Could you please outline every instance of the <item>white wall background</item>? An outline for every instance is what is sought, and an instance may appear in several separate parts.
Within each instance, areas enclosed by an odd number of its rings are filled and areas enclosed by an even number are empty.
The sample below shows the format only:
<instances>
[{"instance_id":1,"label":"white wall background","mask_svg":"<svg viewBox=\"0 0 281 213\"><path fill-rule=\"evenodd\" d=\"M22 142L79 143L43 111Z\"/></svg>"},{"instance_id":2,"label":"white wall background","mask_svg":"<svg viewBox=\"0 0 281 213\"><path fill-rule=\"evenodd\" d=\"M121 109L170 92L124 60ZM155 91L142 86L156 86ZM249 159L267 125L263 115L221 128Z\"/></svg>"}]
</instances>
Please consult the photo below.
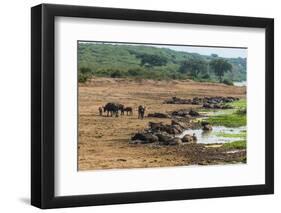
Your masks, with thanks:
<instances>
[{"instance_id":1,"label":"white wall background","mask_svg":"<svg viewBox=\"0 0 281 213\"><path fill-rule=\"evenodd\" d=\"M40 210L29 205L30 189L30 7L43 2L35 0L23 1L17 0L1 1L0 23L1 29L0 38L0 95L1 99L0 110L0 167L1 171L0 180L0 212L39 212ZM281 76L279 71L281 65L278 59L281 54L280 38L281 34L281 17L279 0L267 0L260 1L244 0L235 0L231 1L219 0L206 1L200 0L193 1L181 0L166 1L156 0L138 0L134 1L126 0L104 0L61 0L53 1L45 0L44 3L66 4L113 7L189 12L202 13L234 15L269 17L275 18L275 110L275 131L279 133L281 126L280 114L281 110L280 86ZM123 212L170 212L174 211L181 212L236 212L275 212L280 209L281 189L281 170L280 135L275 135L275 195L241 197L231 198L206 199L187 201L180 201L139 204L105 206L50 210L52 212Z\"/></svg>"}]
</instances>

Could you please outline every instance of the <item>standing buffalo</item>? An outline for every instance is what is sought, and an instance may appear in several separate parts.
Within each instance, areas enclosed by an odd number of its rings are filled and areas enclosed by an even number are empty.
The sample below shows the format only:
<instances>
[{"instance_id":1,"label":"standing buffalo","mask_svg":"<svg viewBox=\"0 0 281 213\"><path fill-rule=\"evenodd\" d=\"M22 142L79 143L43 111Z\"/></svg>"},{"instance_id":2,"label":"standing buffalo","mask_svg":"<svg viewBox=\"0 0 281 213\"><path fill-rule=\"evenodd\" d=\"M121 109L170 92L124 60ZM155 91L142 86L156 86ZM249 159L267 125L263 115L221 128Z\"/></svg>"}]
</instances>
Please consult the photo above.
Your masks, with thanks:
<instances>
[{"instance_id":1,"label":"standing buffalo","mask_svg":"<svg viewBox=\"0 0 281 213\"><path fill-rule=\"evenodd\" d=\"M147 108L141 105L138 107L138 119L143 119L144 117L145 111L146 109Z\"/></svg>"},{"instance_id":2,"label":"standing buffalo","mask_svg":"<svg viewBox=\"0 0 281 213\"><path fill-rule=\"evenodd\" d=\"M118 111L119 109L117 105L115 104L117 103L108 103L104 106L103 110L104 108L104 112L107 112L107 116L109 116L110 113L111 118L114 114L117 118L118 116Z\"/></svg>"},{"instance_id":3,"label":"standing buffalo","mask_svg":"<svg viewBox=\"0 0 281 213\"><path fill-rule=\"evenodd\" d=\"M124 107L125 109L124 105L117 103L116 104L118 108L119 111L120 109L120 114L123 115L124 115Z\"/></svg>"},{"instance_id":4,"label":"standing buffalo","mask_svg":"<svg viewBox=\"0 0 281 213\"><path fill-rule=\"evenodd\" d=\"M124 109L124 113L125 111L127 115L133 115L133 108L131 107L125 107Z\"/></svg>"},{"instance_id":5,"label":"standing buffalo","mask_svg":"<svg viewBox=\"0 0 281 213\"><path fill-rule=\"evenodd\" d=\"M117 118L119 115L119 109L121 113L121 115L124 115L124 105L118 103L114 103L110 102L112 103L108 103L104 106L103 110L104 108L104 112L107 112L107 116L109 116L109 113L112 117L114 114Z\"/></svg>"}]
</instances>

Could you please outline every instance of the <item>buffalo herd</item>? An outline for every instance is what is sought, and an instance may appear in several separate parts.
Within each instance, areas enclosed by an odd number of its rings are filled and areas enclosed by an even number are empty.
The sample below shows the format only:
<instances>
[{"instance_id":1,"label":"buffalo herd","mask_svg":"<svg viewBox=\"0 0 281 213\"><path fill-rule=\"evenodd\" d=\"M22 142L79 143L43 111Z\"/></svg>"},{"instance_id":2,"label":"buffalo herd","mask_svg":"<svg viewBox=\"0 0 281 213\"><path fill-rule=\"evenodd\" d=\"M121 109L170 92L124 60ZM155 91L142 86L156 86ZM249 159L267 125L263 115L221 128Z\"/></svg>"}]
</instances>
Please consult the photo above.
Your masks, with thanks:
<instances>
[{"instance_id":1,"label":"buffalo herd","mask_svg":"<svg viewBox=\"0 0 281 213\"><path fill-rule=\"evenodd\" d=\"M226 109L233 108L230 106L225 104L235 101L239 100L239 98L231 97L222 97L218 96L216 97L205 97L203 98L195 97L192 99L185 99L176 97L172 97L172 98L164 101L163 103L166 104L186 104L199 105L201 104L203 108L218 109ZM108 117L109 116L114 117L112 116L118 117L120 112L121 116L126 114L127 115L133 115L133 108L131 107L126 107L122 104L115 102L110 102L105 104L105 105L98 108L100 117L104 114ZM142 105L139 105L137 109L138 113L138 119L143 119L145 115L146 107ZM148 114L148 117L159 117L161 116L170 117L161 113L155 113L153 114ZM187 113L192 116L199 116L199 114L195 111L192 110ZM173 115L180 115L185 112L178 111L177 113Z\"/></svg>"},{"instance_id":2,"label":"buffalo herd","mask_svg":"<svg viewBox=\"0 0 281 213\"><path fill-rule=\"evenodd\" d=\"M123 114L124 116L126 111L126 115L130 116L133 115L133 108L131 107L126 107L122 104L114 102L110 102L105 105L101 107L98 108L99 112L100 117L101 116L104 114L108 117L109 116L113 117L111 116L119 117L119 112L122 117ZM141 105L139 106L138 107L138 117L139 119L143 119L145 114L146 107L145 107Z\"/></svg>"}]
</instances>

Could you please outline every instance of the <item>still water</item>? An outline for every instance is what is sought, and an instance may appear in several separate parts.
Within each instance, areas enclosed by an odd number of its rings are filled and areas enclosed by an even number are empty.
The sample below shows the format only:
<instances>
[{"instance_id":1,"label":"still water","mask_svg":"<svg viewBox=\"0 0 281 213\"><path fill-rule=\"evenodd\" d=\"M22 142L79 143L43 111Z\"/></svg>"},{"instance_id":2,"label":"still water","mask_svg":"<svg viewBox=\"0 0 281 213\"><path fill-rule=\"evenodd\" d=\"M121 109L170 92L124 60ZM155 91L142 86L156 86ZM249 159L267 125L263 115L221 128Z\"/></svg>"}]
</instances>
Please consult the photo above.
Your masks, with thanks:
<instances>
[{"instance_id":1,"label":"still water","mask_svg":"<svg viewBox=\"0 0 281 213\"><path fill-rule=\"evenodd\" d=\"M218 143L225 143L232 142L236 141L243 140L243 138L237 137L232 137L234 138L228 137L224 137L219 134L238 134L242 132L246 131L246 126L244 126L236 128L232 128L221 126L213 126L213 130L211 131L204 131L201 129L190 129L186 130L181 134L176 137L182 138L184 135L188 134L192 135L195 134L197 138L197 143L209 144Z\"/></svg>"},{"instance_id":2,"label":"still water","mask_svg":"<svg viewBox=\"0 0 281 213\"><path fill-rule=\"evenodd\" d=\"M243 86L247 86L247 82L246 81L242 81L240 82L233 82L234 86L237 86L242 87Z\"/></svg>"}]
</instances>

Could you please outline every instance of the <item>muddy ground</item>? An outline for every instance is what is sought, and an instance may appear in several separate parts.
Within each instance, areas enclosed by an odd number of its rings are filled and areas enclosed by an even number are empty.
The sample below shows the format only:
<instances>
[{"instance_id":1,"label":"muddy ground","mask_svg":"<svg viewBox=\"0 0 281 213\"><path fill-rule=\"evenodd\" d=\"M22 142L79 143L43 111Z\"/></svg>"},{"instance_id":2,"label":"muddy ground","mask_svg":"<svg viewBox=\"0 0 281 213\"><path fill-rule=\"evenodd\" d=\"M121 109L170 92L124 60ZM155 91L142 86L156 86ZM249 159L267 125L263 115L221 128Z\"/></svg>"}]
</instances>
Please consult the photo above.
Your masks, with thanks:
<instances>
[{"instance_id":1,"label":"muddy ground","mask_svg":"<svg viewBox=\"0 0 281 213\"><path fill-rule=\"evenodd\" d=\"M213 146L208 147L201 144L194 144L179 146L162 146L139 144L129 144L129 140L133 134L146 128L149 121L170 123L170 119L152 118L146 118L142 120L137 119L137 107L144 104L147 108L146 113L163 112L167 112L180 109L195 109L201 106L192 105L168 104L161 103L165 100L174 96L184 98L188 98L210 96L229 96L245 98L246 92L246 88L213 83L202 83L190 81L179 81L175 80L171 81L135 80L103 78L96 78L84 84L79 84L79 131L78 154L78 170L85 170L119 168L138 168L189 165L222 164L240 162L244 159L246 155L245 151L234 153L228 153L225 148ZM133 107L134 111L132 116L120 116L117 118L113 117L99 116L98 108L108 102L117 102Z\"/></svg>"}]
</instances>

